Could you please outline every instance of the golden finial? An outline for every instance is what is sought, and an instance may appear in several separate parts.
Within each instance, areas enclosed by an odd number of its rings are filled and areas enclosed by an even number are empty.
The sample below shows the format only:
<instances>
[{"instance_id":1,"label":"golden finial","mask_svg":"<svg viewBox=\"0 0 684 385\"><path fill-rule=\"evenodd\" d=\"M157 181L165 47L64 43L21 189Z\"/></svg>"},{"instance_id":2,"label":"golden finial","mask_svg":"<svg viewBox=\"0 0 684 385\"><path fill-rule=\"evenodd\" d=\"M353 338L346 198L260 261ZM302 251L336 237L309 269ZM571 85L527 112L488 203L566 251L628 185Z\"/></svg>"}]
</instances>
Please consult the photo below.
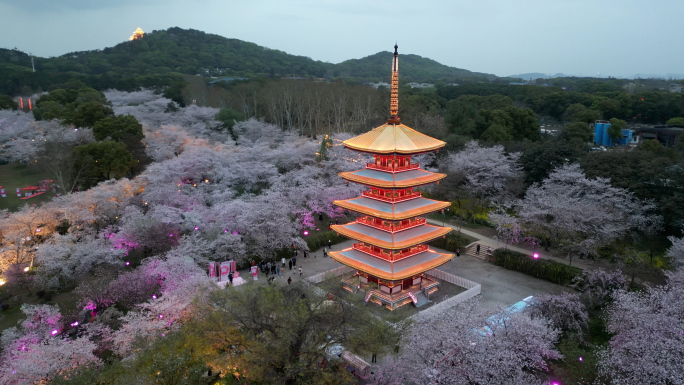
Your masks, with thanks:
<instances>
[{"instance_id":1,"label":"golden finial","mask_svg":"<svg viewBox=\"0 0 684 385\"><path fill-rule=\"evenodd\" d=\"M400 124L400 120L398 116L398 91L399 87L398 82L398 46L395 42L394 50L395 48L392 66L391 89L390 112L390 117L387 121L388 124Z\"/></svg>"}]
</instances>

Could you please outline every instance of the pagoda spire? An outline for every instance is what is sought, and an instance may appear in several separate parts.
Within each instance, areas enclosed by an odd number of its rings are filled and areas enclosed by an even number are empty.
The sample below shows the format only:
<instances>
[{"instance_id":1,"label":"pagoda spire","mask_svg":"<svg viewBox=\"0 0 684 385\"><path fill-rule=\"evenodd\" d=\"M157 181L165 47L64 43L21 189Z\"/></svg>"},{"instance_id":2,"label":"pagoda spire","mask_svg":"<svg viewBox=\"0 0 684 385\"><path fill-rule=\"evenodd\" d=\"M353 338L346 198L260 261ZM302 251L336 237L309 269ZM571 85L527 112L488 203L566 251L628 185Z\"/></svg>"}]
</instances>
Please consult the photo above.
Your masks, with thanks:
<instances>
[{"instance_id":1,"label":"pagoda spire","mask_svg":"<svg viewBox=\"0 0 684 385\"><path fill-rule=\"evenodd\" d=\"M400 119L398 116L398 92L399 88L398 79L398 46L395 42L394 50L395 48L392 65L391 90L390 113L390 117L387 121L388 124L400 124Z\"/></svg>"}]
</instances>

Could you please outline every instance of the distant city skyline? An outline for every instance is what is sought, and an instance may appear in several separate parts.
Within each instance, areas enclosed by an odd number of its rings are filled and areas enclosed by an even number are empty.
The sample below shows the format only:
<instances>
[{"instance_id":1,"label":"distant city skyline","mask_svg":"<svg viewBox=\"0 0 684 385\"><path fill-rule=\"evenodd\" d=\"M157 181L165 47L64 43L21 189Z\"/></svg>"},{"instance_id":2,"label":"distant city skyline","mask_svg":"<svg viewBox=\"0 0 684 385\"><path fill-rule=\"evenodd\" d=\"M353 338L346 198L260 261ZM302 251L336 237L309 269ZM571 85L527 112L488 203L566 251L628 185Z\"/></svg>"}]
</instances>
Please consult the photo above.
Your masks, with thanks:
<instances>
[{"instance_id":1,"label":"distant city skyline","mask_svg":"<svg viewBox=\"0 0 684 385\"><path fill-rule=\"evenodd\" d=\"M449 66L504 76L536 72L549 74L562 73L569 75L631 77L638 74L665 76L684 73L684 53L679 47L679 15L684 14L684 2L680 0L653 0L649 2L630 0L565 0L550 2L540 0L449 1L426 0L422 1L303 0L299 1L256 0L251 2L209 0L199 3L177 0L118 1L110 2L83 0L32 0L14 1L0 0L0 48L15 48L41 57L58 56L70 52L106 48L127 40L138 26L147 32L178 26L251 42L267 47L332 63L361 58L382 51L389 51L397 40L400 54L415 54L432 59Z\"/></svg>"}]
</instances>

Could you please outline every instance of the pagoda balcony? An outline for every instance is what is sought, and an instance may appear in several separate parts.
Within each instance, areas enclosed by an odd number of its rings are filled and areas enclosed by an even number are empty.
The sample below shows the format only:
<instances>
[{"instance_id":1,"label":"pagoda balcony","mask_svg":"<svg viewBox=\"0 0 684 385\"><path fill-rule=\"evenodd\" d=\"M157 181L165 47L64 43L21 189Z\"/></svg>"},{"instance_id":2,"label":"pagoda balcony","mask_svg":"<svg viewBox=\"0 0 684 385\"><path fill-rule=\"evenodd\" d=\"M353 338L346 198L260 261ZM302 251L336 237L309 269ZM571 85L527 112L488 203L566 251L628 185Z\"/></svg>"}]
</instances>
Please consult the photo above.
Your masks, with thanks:
<instances>
[{"instance_id":1,"label":"pagoda balcony","mask_svg":"<svg viewBox=\"0 0 684 385\"><path fill-rule=\"evenodd\" d=\"M410 221L402 221L398 224L392 224L394 223L378 220L371 217L360 217L356 219L356 222L365 225L381 230L386 231L393 233L408 229L422 225L426 224L426 219L422 218L416 218Z\"/></svg>"},{"instance_id":2,"label":"pagoda balcony","mask_svg":"<svg viewBox=\"0 0 684 385\"><path fill-rule=\"evenodd\" d=\"M401 166L397 165L389 165L385 166L374 163L366 163L367 168L376 170L385 171L393 173L419 169L421 165L417 164L409 164Z\"/></svg>"},{"instance_id":3,"label":"pagoda balcony","mask_svg":"<svg viewBox=\"0 0 684 385\"><path fill-rule=\"evenodd\" d=\"M420 192L414 192L399 196L395 197L384 195L375 194L370 191L363 191L362 196L369 198L374 199L385 202L394 203L402 202L421 197L422 196Z\"/></svg>"},{"instance_id":4,"label":"pagoda balcony","mask_svg":"<svg viewBox=\"0 0 684 385\"><path fill-rule=\"evenodd\" d=\"M363 243L356 243L351 247L356 250L375 257L394 262L426 251L429 249L428 245L421 244L399 251L391 252L393 251L387 251L374 246L367 245Z\"/></svg>"}]
</instances>

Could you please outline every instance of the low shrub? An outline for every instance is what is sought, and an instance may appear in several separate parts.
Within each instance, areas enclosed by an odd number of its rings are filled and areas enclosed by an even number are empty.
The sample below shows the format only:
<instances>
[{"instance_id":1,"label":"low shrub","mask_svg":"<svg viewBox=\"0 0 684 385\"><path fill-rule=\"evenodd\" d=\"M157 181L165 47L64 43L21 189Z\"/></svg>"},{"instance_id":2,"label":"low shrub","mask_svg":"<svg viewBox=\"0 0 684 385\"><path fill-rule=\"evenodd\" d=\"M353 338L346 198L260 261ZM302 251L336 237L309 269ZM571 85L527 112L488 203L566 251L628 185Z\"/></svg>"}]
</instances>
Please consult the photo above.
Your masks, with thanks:
<instances>
[{"instance_id":1,"label":"low shrub","mask_svg":"<svg viewBox=\"0 0 684 385\"><path fill-rule=\"evenodd\" d=\"M542 279L562 285L567 285L578 276L582 274L582 269L547 259L532 259L529 255L505 249L498 249L493 252L492 262L496 265L512 270L518 271L531 276Z\"/></svg>"},{"instance_id":2,"label":"low shrub","mask_svg":"<svg viewBox=\"0 0 684 385\"><path fill-rule=\"evenodd\" d=\"M429 241L429 245L449 251L454 252L458 249L461 249L461 252L465 253L465 245L470 244L469 239L463 236L453 232L446 234L446 237L441 237L430 242Z\"/></svg>"},{"instance_id":3,"label":"low shrub","mask_svg":"<svg viewBox=\"0 0 684 385\"><path fill-rule=\"evenodd\" d=\"M308 236L305 239L306 242L310 251L314 251L319 249L327 245L329 240L334 244L344 241L346 238L339 235L333 231L325 231L327 232L322 232L316 235Z\"/></svg>"}]
</instances>

